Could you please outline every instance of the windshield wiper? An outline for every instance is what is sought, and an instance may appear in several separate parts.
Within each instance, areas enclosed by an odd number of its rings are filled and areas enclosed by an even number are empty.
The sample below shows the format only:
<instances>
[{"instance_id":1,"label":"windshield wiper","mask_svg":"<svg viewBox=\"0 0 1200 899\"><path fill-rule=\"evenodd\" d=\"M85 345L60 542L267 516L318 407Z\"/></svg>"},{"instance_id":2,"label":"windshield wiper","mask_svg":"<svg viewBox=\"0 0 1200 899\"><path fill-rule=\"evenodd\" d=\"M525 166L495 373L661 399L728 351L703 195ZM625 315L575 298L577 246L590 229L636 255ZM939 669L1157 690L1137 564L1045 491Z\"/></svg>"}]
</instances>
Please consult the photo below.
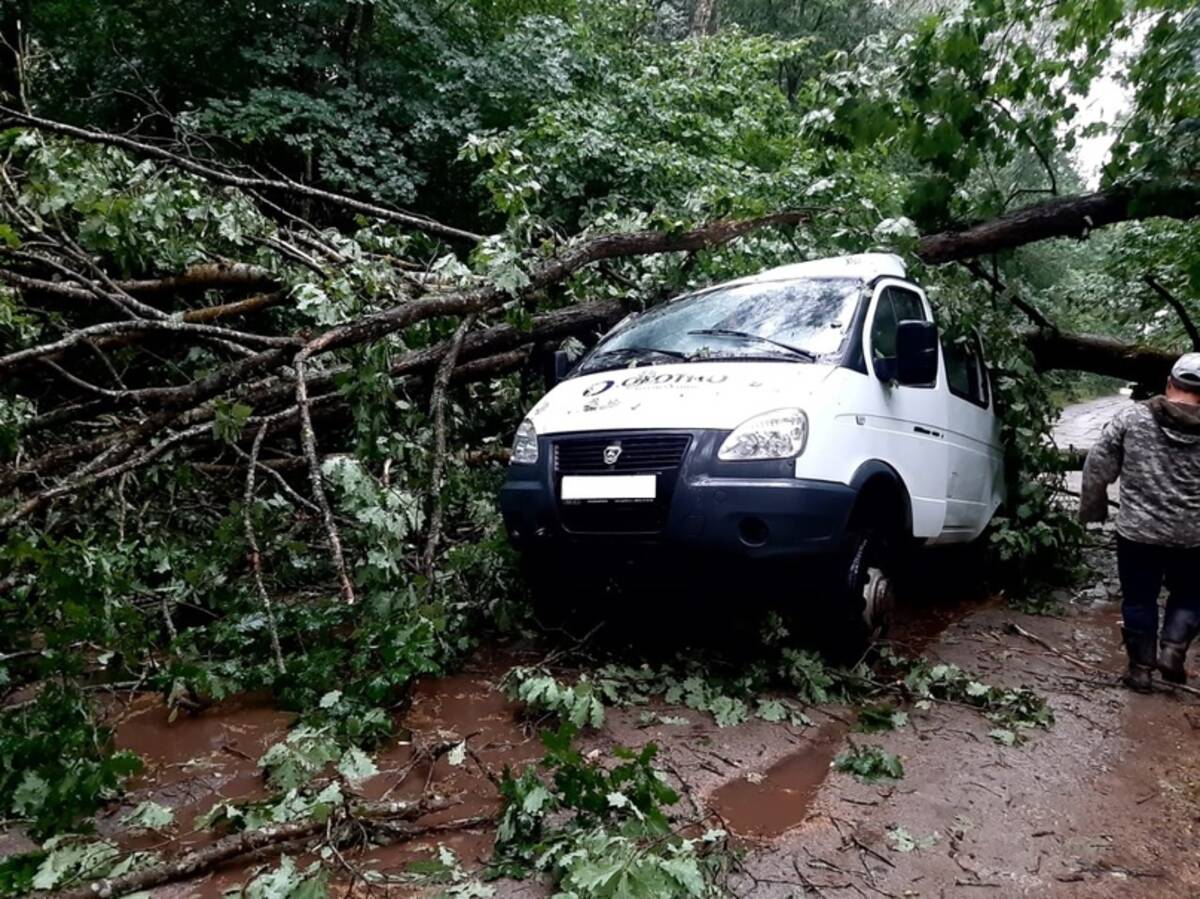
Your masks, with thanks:
<instances>
[{"instance_id":1,"label":"windshield wiper","mask_svg":"<svg viewBox=\"0 0 1200 899\"><path fill-rule=\"evenodd\" d=\"M687 354L679 351L640 346L632 346L599 351L588 357L579 368L579 373L589 373L622 366L629 363L620 360L628 359L634 362L643 357L662 356L672 360L690 361L691 357Z\"/></svg>"},{"instance_id":2,"label":"windshield wiper","mask_svg":"<svg viewBox=\"0 0 1200 899\"><path fill-rule=\"evenodd\" d=\"M688 359L688 354L680 351L641 346L630 346L628 347L622 347L596 353L596 358L609 355L616 355L620 354L631 355L661 355L673 358L684 359Z\"/></svg>"},{"instance_id":3,"label":"windshield wiper","mask_svg":"<svg viewBox=\"0 0 1200 899\"><path fill-rule=\"evenodd\" d=\"M685 332L689 335L720 336L738 338L774 345L809 361L816 361L817 355L808 350L753 333L729 329L698 329Z\"/></svg>"}]
</instances>

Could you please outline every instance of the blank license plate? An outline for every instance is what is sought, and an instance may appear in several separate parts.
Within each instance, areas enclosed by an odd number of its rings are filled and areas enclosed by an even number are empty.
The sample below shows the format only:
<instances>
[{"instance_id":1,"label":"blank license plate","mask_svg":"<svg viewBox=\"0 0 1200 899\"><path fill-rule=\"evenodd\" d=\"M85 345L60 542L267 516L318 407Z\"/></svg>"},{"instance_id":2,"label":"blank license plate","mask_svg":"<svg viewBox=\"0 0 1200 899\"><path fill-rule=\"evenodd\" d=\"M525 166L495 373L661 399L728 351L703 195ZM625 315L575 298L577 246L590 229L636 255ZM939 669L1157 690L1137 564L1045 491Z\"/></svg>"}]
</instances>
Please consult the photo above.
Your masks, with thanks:
<instances>
[{"instance_id":1,"label":"blank license plate","mask_svg":"<svg viewBox=\"0 0 1200 899\"><path fill-rule=\"evenodd\" d=\"M645 475L569 476L563 476L561 484L561 499L568 502L607 501L647 501L654 500L656 496L656 475Z\"/></svg>"}]
</instances>

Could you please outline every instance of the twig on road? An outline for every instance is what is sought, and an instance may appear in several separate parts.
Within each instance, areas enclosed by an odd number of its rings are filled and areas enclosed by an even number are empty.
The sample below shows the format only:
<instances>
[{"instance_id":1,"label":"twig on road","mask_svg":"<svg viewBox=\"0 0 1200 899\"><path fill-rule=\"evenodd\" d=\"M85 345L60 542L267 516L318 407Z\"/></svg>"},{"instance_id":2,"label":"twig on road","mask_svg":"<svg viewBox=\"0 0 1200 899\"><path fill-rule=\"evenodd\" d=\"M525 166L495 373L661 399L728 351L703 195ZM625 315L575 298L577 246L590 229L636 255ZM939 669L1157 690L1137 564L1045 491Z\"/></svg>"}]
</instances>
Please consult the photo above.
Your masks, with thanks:
<instances>
[{"instance_id":1,"label":"twig on road","mask_svg":"<svg viewBox=\"0 0 1200 899\"><path fill-rule=\"evenodd\" d=\"M1111 672L1078 659L1059 649L1040 637L1010 621L1006 626L1010 632L1023 637L1041 646L1053 654L1083 670L1093 673L1111 676ZM1193 695L1200 696L1200 689L1186 685L1163 681L1162 685L1169 690L1176 690Z\"/></svg>"},{"instance_id":2,"label":"twig on road","mask_svg":"<svg viewBox=\"0 0 1200 899\"><path fill-rule=\"evenodd\" d=\"M1076 658L1052 645L1048 641L1010 621L1006 626L1010 632L1029 640L1080 669L1094 673L1108 673L1095 666Z\"/></svg>"}]
</instances>

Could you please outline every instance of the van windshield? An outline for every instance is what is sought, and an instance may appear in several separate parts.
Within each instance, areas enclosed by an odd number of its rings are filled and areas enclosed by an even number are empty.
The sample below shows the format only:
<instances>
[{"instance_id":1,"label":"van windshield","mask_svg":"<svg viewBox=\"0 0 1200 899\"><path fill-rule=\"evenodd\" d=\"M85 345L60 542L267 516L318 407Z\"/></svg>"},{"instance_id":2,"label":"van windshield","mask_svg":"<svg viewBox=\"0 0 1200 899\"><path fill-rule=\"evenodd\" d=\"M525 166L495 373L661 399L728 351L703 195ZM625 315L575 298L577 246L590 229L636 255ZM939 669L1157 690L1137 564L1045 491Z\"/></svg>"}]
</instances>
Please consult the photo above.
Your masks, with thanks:
<instances>
[{"instance_id":1,"label":"van windshield","mask_svg":"<svg viewBox=\"0 0 1200 899\"><path fill-rule=\"evenodd\" d=\"M802 279L721 287L685 297L647 311L610 335L593 349L577 369L582 373L636 365L749 358L788 361L811 361L844 350L862 283L855 279Z\"/></svg>"}]
</instances>

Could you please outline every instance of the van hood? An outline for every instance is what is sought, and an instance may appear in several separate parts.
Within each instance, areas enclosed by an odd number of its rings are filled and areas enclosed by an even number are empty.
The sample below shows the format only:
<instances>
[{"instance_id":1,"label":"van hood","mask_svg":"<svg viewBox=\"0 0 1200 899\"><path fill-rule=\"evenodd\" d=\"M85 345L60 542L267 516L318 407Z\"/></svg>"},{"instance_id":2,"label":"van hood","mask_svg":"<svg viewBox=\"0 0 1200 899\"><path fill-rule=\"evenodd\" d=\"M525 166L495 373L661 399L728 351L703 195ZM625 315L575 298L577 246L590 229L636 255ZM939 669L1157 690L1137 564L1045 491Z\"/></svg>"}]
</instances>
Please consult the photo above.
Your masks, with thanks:
<instances>
[{"instance_id":1,"label":"van hood","mask_svg":"<svg viewBox=\"0 0 1200 899\"><path fill-rule=\"evenodd\" d=\"M823 363L728 361L654 365L606 371L571 378L554 387L528 414L538 434L634 429L710 429L731 430L754 415L783 407L804 406L814 389L830 375L835 366Z\"/></svg>"}]
</instances>

